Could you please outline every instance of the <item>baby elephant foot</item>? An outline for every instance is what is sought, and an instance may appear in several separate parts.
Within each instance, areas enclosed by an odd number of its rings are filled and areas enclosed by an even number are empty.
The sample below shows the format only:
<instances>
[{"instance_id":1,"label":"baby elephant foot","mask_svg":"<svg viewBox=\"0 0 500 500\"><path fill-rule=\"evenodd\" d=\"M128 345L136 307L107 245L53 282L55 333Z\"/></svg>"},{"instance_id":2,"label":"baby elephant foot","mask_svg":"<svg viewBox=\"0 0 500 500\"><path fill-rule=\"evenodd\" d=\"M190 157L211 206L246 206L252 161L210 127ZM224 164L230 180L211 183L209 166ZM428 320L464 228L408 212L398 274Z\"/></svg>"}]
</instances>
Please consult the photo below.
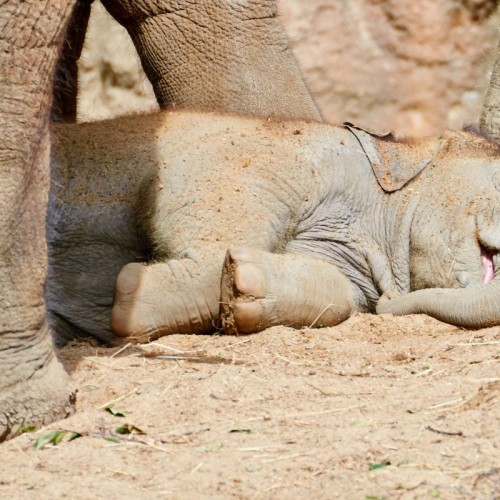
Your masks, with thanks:
<instances>
[{"instance_id":1,"label":"baby elephant foot","mask_svg":"<svg viewBox=\"0 0 500 500\"><path fill-rule=\"evenodd\" d=\"M346 319L351 314L353 301L351 287L348 281L335 266L323 261L299 254L276 254L245 247L234 247L227 252L223 270L221 292L221 318L224 331L229 334L244 334L257 332L271 326L282 325L292 326L298 328L305 326L332 326Z\"/></svg>"},{"instance_id":2,"label":"baby elephant foot","mask_svg":"<svg viewBox=\"0 0 500 500\"><path fill-rule=\"evenodd\" d=\"M227 252L222 275L221 294L221 317L223 329L226 334L250 333L257 332L265 328L264 305L263 301L266 300L268 270L263 258L267 253L244 247L234 247Z\"/></svg>"},{"instance_id":3,"label":"baby elephant foot","mask_svg":"<svg viewBox=\"0 0 500 500\"><path fill-rule=\"evenodd\" d=\"M132 263L123 267L118 276L116 281L114 302L111 314L111 328L116 335L123 337L132 337L138 341L149 341L151 333L157 330L159 325L164 324L161 308L155 306L155 298L152 294L147 301L145 295L150 294L146 292L148 279L148 267L144 264Z\"/></svg>"},{"instance_id":4,"label":"baby elephant foot","mask_svg":"<svg viewBox=\"0 0 500 500\"><path fill-rule=\"evenodd\" d=\"M220 271L213 277L208 264L201 272L199 266L193 262L181 260L148 265L133 263L124 266L118 276L115 289L115 297L111 315L111 328L116 335L131 338L139 342L149 341L164 335L176 333L201 333L211 330L219 308L217 298L219 293ZM215 284L215 291L210 287Z\"/></svg>"}]
</instances>

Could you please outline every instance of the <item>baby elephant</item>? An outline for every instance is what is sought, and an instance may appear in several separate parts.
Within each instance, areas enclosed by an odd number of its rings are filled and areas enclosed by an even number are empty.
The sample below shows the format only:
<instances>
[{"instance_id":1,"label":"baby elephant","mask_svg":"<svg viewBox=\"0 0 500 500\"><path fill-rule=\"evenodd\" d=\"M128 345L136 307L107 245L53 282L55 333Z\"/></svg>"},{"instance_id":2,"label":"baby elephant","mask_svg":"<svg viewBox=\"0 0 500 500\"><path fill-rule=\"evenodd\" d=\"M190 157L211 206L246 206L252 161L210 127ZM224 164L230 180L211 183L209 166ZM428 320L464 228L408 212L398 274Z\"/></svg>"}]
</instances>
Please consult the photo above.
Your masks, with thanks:
<instances>
[{"instance_id":1,"label":"baby elephant","mask_svg":"<svg viewBox=\"0 0 500 500\"><path fill-rule=\"evenodd\" d=\"M500 242L500 152L497 145L471 132L448 132L436 139L400 141L390 135L377 136L357 128L295 122L277 122L197 112L165 112L154 115L128 117L106 122L57 126L48 232L50 259L47 299L52 322L61 340L87 334L108 342L114 334L145 340L173 333L206 333L222 326L226 333L252 333L277 324L295 326L332 326L346 319L354 310L399 314L424 313L454 324L472 328L500 324L500 280L497 273Z\"/></svg>"}]
</instances>

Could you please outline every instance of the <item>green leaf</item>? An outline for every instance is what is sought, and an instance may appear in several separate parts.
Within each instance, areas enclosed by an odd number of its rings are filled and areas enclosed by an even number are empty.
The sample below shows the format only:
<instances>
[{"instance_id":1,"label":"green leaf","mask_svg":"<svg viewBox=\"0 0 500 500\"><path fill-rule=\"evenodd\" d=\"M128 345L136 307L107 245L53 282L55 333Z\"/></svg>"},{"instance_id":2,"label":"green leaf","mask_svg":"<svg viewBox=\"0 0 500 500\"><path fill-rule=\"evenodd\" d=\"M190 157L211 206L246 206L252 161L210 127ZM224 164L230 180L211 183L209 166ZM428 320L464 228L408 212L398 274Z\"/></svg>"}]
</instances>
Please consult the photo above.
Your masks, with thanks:
<instances>
[{"instance_id":1,"label":"green leaf","mask_svg":"<svg viewBox=\"0 0 500 500\"><path fill-rule=\"evenodd\" d=\"M115 443L120 443L122 442L119 438L111 436L104 436L103 439L107 441L109 441Z\"/></svg>"},{"instance_id":2,"label":"green leaf","mask_svg":"<svg viewBox=\"0 0 500 500\"><path fill-rule=\"evenodd\" d=\"M124 417L128 415L128 412L121 410L109 406L104 408L105 411L117 417Z\"/></svg>"},{"instance_id":3,"label":"green leaf","mask_svg":"<svg viewBox=\"0 0 500 500\"><path fill-rule=\"evenodd\" d=\"M250 429L233 429L228 432L230 433L244 433L248 434L252 433L252 430Z\"/></svg>"},{"instance_id":4,"label":"green leaf","mask_svg":"<svg viewBox=\"0 0 500 500\"><path fill-rule=\"evenodd\" d=\"M56 446L61 443L64 438L66 434L64 431L58 431L60 432L56 432L54 436L50 441L50 442Z\"/></svg>"},{"instance_id":5,"label":"green leaf","mask_svg":"<svg viewBox=\"0 0 500 500\"><path fill-rule=\"evenodd\" d=\"M93 385L86 385L82 387L88 392L93 392L99 389L99 386Z\"/></svg>"},{"instance_id":6,"label":"green leaf","mask_svg":"<svg viewBox=\"0 0 500 500\"><path fill-rule=\"evenodd\" d=\"M64 440L64 441L68 442L81 437L81 434L77 432L61 430L52 431L40 436L36 441L34 446L37 451L49 444L56 446Z\"/></svg>"},{"instance_id":7,"label":"green leaf","mask_svg":"<svg viewBox=\"0 0 500 500\"><path fill-rule=\"evenodd\" d=\"M27 425L21 424L15 433L15 437L19 436L25 433L30 433L36 431L37 429L36 425Z\"/></svg>"},{"instance_id":8,"label":"green leaf","mask_svg":"<svg viewBox=\"0 0 500 500\"><path fill-rule=\"evenodd\" d=\"M384 461L377 463L371 464L369 465L369 469L370 471L380 469L391 465L391 462L387 460L384 460Z\"/></svg>"},{"instance_id":9,"label":"green leaf","mask_svg":"<svg viewBox=\"0 0 500 500\"><path fill-rule=\"evenodd\" d=\"M117 434L124 435L133 434L131 433L139 434L143 435L146 434L143 430L132 424L125 424L121 426L114 430Z\"/></svg>"}]
</instances>

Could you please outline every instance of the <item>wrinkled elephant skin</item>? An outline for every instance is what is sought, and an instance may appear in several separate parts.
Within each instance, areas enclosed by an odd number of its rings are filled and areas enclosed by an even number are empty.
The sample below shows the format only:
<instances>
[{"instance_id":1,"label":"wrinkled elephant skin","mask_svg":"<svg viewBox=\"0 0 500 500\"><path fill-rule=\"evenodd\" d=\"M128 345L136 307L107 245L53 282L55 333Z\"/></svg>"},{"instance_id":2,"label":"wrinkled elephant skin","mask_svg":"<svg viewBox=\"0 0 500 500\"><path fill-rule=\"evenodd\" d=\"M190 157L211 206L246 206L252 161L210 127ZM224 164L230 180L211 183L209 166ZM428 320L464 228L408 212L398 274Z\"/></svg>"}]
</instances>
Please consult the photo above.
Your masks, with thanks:
<instances>
[{"instance_id":1,"label":"wrinkled elephant skin","mask_svg":"<svg viewBox=\"0 0 500 500\"><path fill-rule=\"evenodd\" d=\"M213 114L166 112L154 115L130 117L99 123L57 127L57 149L54 155L49 241L50 253L49 310L61 339L84 333L109 341L113 333L144 340L175 332L197 333L210 332L221 323L227 333L251 333L273 325L311 326L335 325L355 311L376 311L399 314L424 312L455 324L477 327L500 323L496 272L500 245L500 154L496 145L470 132L448 132L436 139L400 142L391 136L375 136L353 126L345 128L300 122L278 122Z\"/></svg>"}]
</instances>

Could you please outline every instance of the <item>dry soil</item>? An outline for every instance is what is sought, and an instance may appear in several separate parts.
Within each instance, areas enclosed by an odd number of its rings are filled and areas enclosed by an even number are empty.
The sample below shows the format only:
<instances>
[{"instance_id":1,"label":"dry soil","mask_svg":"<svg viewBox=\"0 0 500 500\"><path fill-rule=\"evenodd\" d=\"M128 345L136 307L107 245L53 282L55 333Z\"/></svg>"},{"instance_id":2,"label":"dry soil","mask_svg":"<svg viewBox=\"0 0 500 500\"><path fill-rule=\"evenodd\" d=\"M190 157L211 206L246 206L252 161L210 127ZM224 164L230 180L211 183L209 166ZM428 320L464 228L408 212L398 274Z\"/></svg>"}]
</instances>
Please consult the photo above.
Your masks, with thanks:
<instances>
[{"instance_id":1,"label":"dry soil","mask_svg":"<svg viewBox=\"0 0 500 500\"><path fill-rule=\"evenodd\" d=\"M497 499L500 492L500 327L469 332L423 316L400 317L356 315L337 328L296 330L279 326L251 336L169 336L147 345L131 345L109 348L82 343L64 347L59 354L78 388L77 413L68 419L22 435L0 446L0 497L20 499L61 498L83 499L118 498L243 498L346 498L350 499L465 498ZM35 450L36 440L54 429L81 433L80 438ZM132 430L130 434L119 434L119 428Z\"/></svg>"}]
</instances>

